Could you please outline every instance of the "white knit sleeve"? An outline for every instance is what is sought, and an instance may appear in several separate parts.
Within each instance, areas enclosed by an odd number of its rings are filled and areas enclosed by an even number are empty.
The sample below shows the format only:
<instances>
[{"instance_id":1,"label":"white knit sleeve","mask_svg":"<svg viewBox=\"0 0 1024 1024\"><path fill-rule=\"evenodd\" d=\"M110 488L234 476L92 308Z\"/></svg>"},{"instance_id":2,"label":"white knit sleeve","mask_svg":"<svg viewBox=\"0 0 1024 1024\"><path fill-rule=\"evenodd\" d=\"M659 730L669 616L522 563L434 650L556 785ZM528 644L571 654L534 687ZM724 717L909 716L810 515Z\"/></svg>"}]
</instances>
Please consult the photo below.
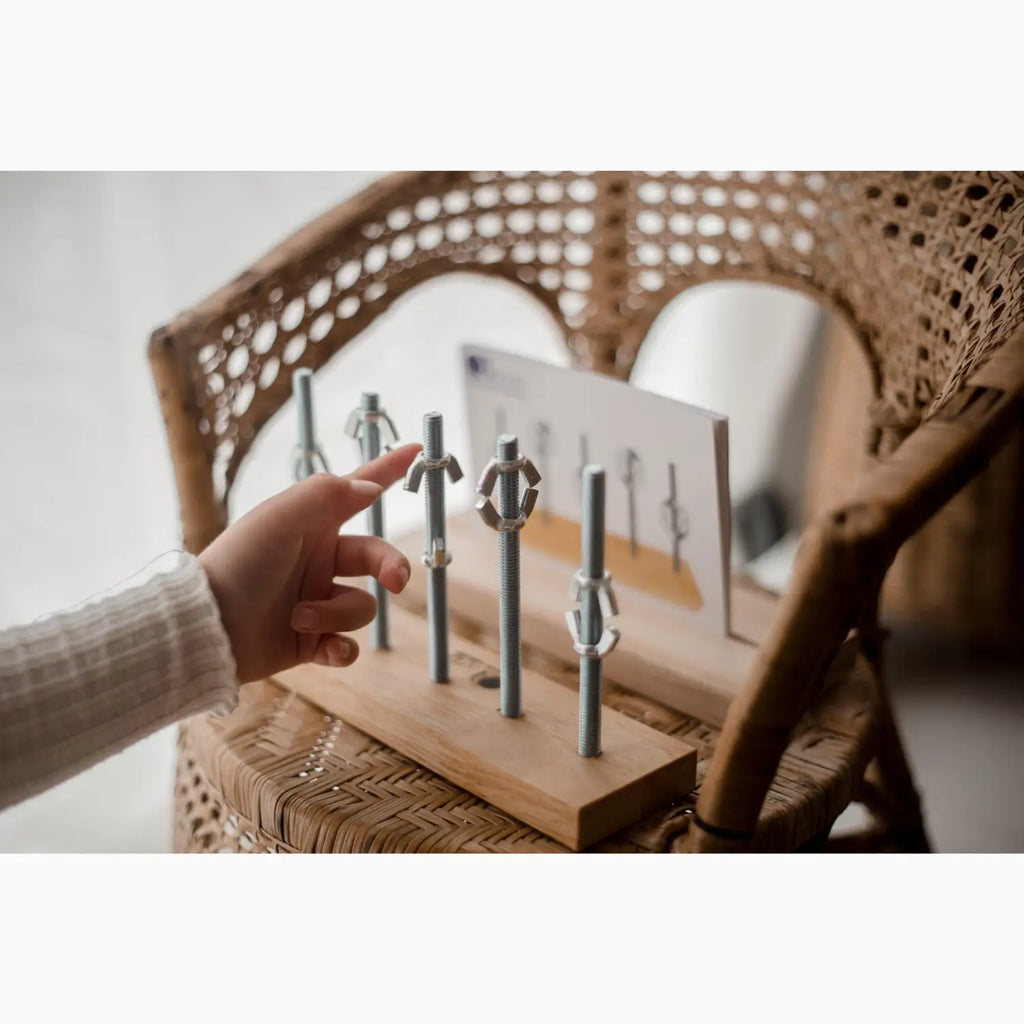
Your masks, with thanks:
<instances>
[{"instance_id":1,"label":"white knit sleeve","mask_svg":"<svg viewBox=\"0 0 1024 1024\"><path fill-rule=\"evenodd\" d=\"M177 567L135 588L42 621L0 632L0 807L11 805L63 780L134 743L165 725L206 710L226 714L237 705L238 689L235 663L206 574L195 557L185 554Z\"/></svg>"}]
</instances>

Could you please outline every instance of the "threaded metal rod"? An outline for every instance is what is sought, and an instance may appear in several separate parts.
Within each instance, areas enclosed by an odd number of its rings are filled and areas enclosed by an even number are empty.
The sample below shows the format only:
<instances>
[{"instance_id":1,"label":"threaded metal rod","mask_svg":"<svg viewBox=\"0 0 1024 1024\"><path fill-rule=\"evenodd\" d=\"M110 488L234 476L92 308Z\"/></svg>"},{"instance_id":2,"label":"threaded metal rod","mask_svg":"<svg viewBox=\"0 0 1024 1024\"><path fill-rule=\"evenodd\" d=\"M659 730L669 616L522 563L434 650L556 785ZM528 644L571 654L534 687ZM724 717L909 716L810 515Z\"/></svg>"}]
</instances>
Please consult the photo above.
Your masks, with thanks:
<instances>
[{"instance_id":1,"label":"threaded metal rod","mask_svg":"<svg viewBox=\"0 0 1024 1024\"><path fill-rule=\"evenodd\" d=\"M293 394L297 406L299 426L299 453L297 471L298 479L304 479L314 474L315 436L311 388L312 372L309 368L302 368L295 371L292 376Z\"/></svg>"},{"instance_id":2,"label":"threaded metal rod","mask_svg":"<svg viewBox=\"0 0 1024 1024\"><path fill-rule=\"evenodd\" d=\"M521 629L520 540L518 530L499 533L499 592L500 708L502 716L516 718L521 715ZM519 516L519 472L500 472L498 482L498 514L505 519L514 520ZM497 438L496 453L499 460L507 462L516 459L519 454L517 435L503 434Z\"/></svg>"},{"instance_id":3,"label":"threaded metal rod","mask_svg":"<svg viewBox=\"0 0 1024 1024\"><path fill-rule=\"evenodd\" d=\"M428 620L431 681L438 682L449 682L449 654L448 645L449 623L445 564L428 567ZM425 470L426 551L429 556L438 548L447 554L444 468ZM443 418L440 412L430 412L423 417L423 458L436 460L444 457Z\"/></svg>"},{"instance_id":4,"label":"threaded metal rod","mask_svg":"<svg viewBox=\"0 0 1024 1024\"><path fill-rule=\"evenodd\" d=\"M373 650L387 650L389 645L388 603L386 590L378 580L371 576L368 588L377 601L377 611L371 626L371 645ZM364 464L380 456L380 429L377 421L371 417L364 419L360 442ZM382 497L369 508L367 516L369 533L382 539L384 535L384 513ZM362 393L360 409L364 413L378 414L380 408L379 395L375 393Z\"/></svg>"},{"instance_id":5,"label":"threaded metal rod","mask_svg":"<svg viewBox=\"0 0 1024 1024\"><path fill-rule=\"evenodd\" d=\"M582 575L590 579L602 579L604 572L605 471L600 466L588 465L583 469L582 484ZM601 754L602 663L600 658L580 657L580 669L579 754L585 757L593 757ZM580 638L583 644L597 644L602 636L603 622L597 589L587 587L581 592L580 627Z\"/></svg>"}]
</instances>

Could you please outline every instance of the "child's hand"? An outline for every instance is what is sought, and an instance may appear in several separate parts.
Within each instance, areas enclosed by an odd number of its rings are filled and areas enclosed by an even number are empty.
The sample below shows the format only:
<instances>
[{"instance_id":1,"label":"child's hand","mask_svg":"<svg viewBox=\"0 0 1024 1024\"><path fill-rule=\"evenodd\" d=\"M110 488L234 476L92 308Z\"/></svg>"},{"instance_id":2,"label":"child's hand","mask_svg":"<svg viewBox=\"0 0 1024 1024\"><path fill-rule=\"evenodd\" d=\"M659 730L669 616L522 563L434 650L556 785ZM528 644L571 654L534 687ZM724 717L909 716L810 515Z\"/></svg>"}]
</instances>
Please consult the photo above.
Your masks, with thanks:
<instances>
[{"instance_id":1,"label":"child's hand","mask_svg":"<svg viewBox=\"0 0 1024 1024\"><path fill-rule=\"evenodd\" d=\"M263 502L231 526L198 556L220 608L222 621L231 643L240 683L259 679L307 661L336 666L348 665L359 655L356 642L339 634L369 624L376 612L375 598L362 588L333 583L335 577L375 576L387 590L397 594L406 586L411 572L408 560L394 546L371 536L339 536L340 525L375 502L385 488L403 477L420 447L412 443L372 461L347 477L318 474Z\"/></svg>"}]
</instances>

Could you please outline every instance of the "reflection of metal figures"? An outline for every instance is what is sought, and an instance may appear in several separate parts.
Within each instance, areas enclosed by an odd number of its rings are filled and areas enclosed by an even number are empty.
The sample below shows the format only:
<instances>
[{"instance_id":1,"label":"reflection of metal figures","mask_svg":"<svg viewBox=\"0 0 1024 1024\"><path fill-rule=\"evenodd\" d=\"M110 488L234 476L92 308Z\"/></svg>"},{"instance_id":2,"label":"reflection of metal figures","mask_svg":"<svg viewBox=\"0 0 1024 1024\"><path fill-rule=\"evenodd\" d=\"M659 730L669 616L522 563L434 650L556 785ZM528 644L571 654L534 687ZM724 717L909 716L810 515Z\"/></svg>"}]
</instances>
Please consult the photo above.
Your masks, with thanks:
<instances>
[{"instance_id":1,"label":"reflection of metal figures","mask_svg":"<svg viewBox=\"0 0 1024 1024\"><path fill-rule=\"evenodd\" d=\"M679 573L681 568L680 543L687 537L689 530L689 519L686 510L678 503L675 472L675 463L668 463L669 487L669 498L662 503L661 510L662 524L671 536L673 552L673 571Z\"/></svg>"},{"instance_id":2,"label":"reflection of metal figures","mask_svg":"<svg viewBox=\"0 0 1024 1024\"><path fill-rule=\"evenodd\" d=\"M499 533L499 589L500 707L502 716L516 718L521 715L521 610L520 543L519 532L532 512L538 496L536 485L541 478L533 463L519 452L517 435L505 434L497 437L496 454L486 465L477 486L478 499L475 507L486 524ZM498 484L498 509L494 507L490 497ZM528 487L520 500L520 472Z\"/></svg>"},{"instance_id":3,"label":"reflection of metal figures","mask_svg":"<svg viewBox=\"0 0 1024 1024\"><path fill-rule=\"evenodd\" d=\"M618 611L609 575L604 568L605 473L601 466L586 466L583 475L582 520L582 569L574 575L570 588L570 599L580 602L580 608L567 612L566 616L575 651L580 655L580 687L579 754L585 757L596 757L601 751L602 659L613 650L619 639L619 631L613 627L604 628L604 616L615 616Z\"/></svg>"},{"instance_id":4,"label":"reflection of metal figures","mask_svg":"<svg viewBox=\"0 0 1024 1024\"><path fill-rule=\"evenodd\" d=\"M442 414L433 411L423 417L423 449L409 469L404 484L406 490L417 492L422 478L426 477L425 495L426 517L426 550L422 559L429 572L428 609L429 647L432 682L445 682L449 681L448 624L448 610L445 567L451 562L451 554L446 544L445 493L444 475L446 470L452 483L461 479L463 474L456 459L444 450Z\"/></svg>"},{"instance_id":5,"label":"reflection of metal figures","mask_svg":"<svg viewBox=\"0 0 1024 1024\"><path fill-rule=\"evenodd\" d=\"M636 511L636 490L640 484L642 463L640 457L632 448L623 450L620 456L619 465L619 473L620 479L627 489L628 501L628 523L630 546L630 555L635 558L637 546Z\"/></svg>"},{"instance_id":6,"label":"reflection of metal figures","mask_svg":"<svg viewBox=\"0 0 1024 1024\"><path fill-rule=\"evenodd\" d=\"M587 434L579 434L580 460L576 470L577 479L577 485L582 494L583 477L585 469L589 463L588 442Z\"/></svg>"},{"instance_id":7,"label":"reflection of metal figures","mask_svg":"<svg viewBox=\"0 0 1024 1024\"><path fill-rule=\"evenodd\" d=\"M550 479L550 464L549 459L552 449L552 431L549 423L542 421L537 423L536 442L540 477ZM550 513L550 487L542 493L540 502L542 517L546 519Z\"/></svg>"},{"instance_id":8,"label":"reflection of metal figures","mask_svg":"<svg viewBox=\"0 0 1024 1024\"><path fill-rule=\"evenodd\" d=\"M319 471L329 472L327 462L315 438L315 432L311 389L312 371L306 367L294 372L292 376L293 395L298 409L299 429L299 443L297 447L293 471L296 480L300 481Z\"/></svg>"},{"instance_id":9,"label":"reflection of metal figures","mask_svg":"<svg viewBox=\"0 0 1024 1024\"><path fill-rule=\"evenodd\" d=\"M389 450L398 439L396 430L390 418L380 406L379 395L375 393L362 393L360 406L351 413L346 424L346 433L359 443L363 463L370 462L382 453L382 434L388 434L390 438L383 445L384 450ZM389 645L388 635L387 593L378 579L370 577L369 589L377 601L377 611L371 627L371 645L374 650L387 650ZM374 536L383 538L384 532L383 496L369 508L367 516L369 532Z\"/></svg>"}]
</instances>

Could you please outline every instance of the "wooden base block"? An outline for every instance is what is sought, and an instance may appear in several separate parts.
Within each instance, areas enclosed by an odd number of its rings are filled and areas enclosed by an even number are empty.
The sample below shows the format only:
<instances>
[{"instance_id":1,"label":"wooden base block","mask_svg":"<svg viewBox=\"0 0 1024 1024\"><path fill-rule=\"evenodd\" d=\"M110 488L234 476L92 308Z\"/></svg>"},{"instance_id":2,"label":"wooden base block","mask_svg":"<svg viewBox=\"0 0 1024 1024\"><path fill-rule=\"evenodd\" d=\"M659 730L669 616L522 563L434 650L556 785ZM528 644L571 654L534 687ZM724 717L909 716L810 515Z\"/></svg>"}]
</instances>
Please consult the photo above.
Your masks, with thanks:
<instances>
[{"instance_id":1,"label":"wooden base block","mask_svg":"<svg viewBox=\"0 0 1024 1024\"><path fill-rule=\"evenodd\" d=\"M604 662L605 678L718 727L723 725L730 703L750 673L758 644L774 620L776 597L736 585L732 591L733 635L726 637L688 626L677 605L624 583L612 573L621 615L608 623L618 626L623 636L617 648ZM579 541L560 558L525 541L534 525L532 519L522 534L522 642L555 658L570 661L575 659L564 616L573 606L569 596L569 582L579 563ZM497 538L473 511L447 519L447 537L454 560L448 568L449 604L452 614L496 635L498 619ZM423 534L419 532L393 541L409 558L414 570L405 593L391 602L421 613L426 604L427 572L422 568Z\"/></svg>"},{"instance_id":2,"label":"wooden base block","mask_svg":"<svg viewBox=\"0 0 1024 1024\"><path fill-rule=\"evenodd\" d=\"M399 608L391 609L391 651L371 651L367 630L358 632L362 652L354 665L342 670L306 664L275 677L278 682L441 775L575 850L583 849L692 791L696 784L696 751L690 746L605 707L602 718L602 755L586 759L578 755L578 693L531 671L522 672L523 716L509 720L500 715L498 690L482 686L480 680L498 676L497 655L453 636L451 640L451 680L447 685L429 682L426 621Z\"/></svg>"}]
</instances>

